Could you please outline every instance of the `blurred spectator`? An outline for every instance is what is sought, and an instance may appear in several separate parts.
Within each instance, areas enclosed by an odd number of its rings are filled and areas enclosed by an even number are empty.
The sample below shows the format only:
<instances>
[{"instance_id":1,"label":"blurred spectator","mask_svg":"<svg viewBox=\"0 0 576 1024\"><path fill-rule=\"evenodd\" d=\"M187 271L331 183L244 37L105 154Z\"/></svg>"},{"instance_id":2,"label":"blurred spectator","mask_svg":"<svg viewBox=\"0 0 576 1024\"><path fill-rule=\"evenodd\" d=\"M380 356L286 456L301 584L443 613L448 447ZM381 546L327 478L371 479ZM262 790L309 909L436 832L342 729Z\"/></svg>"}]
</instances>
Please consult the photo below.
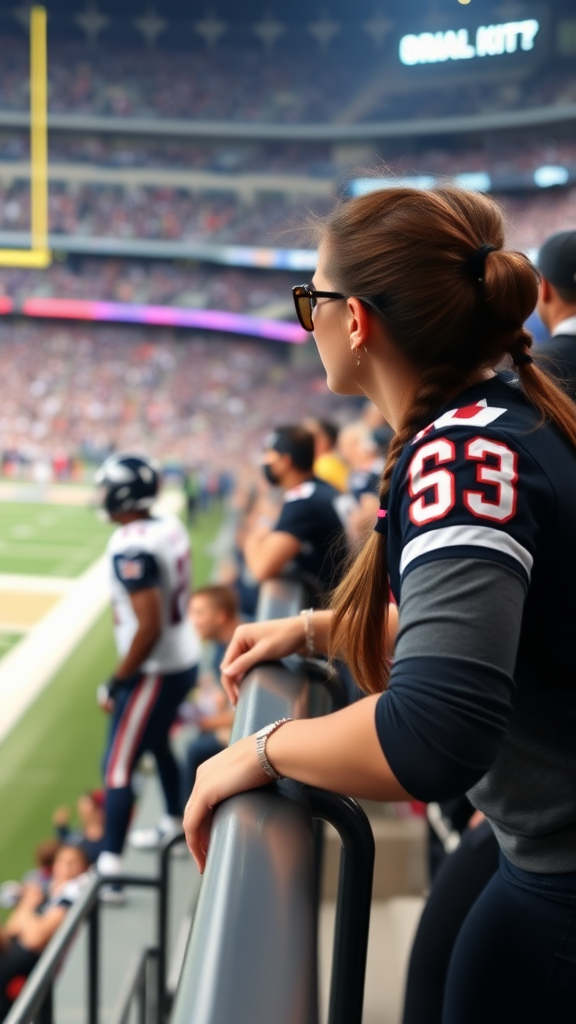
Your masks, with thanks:
<instances>
[{"instance_id":1,"label":"blurred spectator","mask_svg":"<svg viewBox=\"0 0 576 1024\"><path fill-rule=\"evenodd\" d=\"M257 581L275 577L290 568L316 581L323 594L337 582L346 550L344 527L348 509L345 497L329 484L314 477L314 438L310 431L295 425L283 425L276 428L264 443L262 470L270 485L282 488L283 500L280 514L276 522L259 521L247 535L244 544L244 556L248 568Z\"/></svg>"},{"instance_id":2,"label":"blurred spectator","mask_svg":"<svg viewBox=\"0 0 576 1024\"><path fill-rule=\"evenodd\" d=\"M379 488L384 462L383 458L378 454L378 447L372 432L365 420L357 420L342 428L339 435L339 450L350 471L348 478L348 489L357 503L350 515L348 525L349 542L353 545L364 539L368 531L374 527L379 507Z\"/></svg>"},{"instance_id":3,"label":"blurred spectator","mask_svg":"<svg viewBox=\"0 0 576 1024\"><path fill-rule=\"evenodd\" d=\"M349 470L345 462L340 456L337 449L339 429L337 425L330 420L306 419L305 424L306 428L312 433L314 440L314 462L313 469L315 477L328 483L338 491L343 492L347 490L347 486Z\"/></svg>"},{"instance_id":4,"label":"blurred spectator","mask_svg":"<svg viewBox=\"0 0 576 1024\"><path fill-rule=\"evenodd\" d=\"M215 584L202 587L193 594L190 604L190 619L201 640L214 643L214 673L219 677L219 665L225 649L241 621L238 611L238 599L234 588ZM213 707L210 713L200 713L193 719L201 733L187 746L183 773L184 799L187 800L194 785L198 766L228 745L235 713L228 703L223 690L219 686L212 691Z\"/></svg>"},{"instance_id":5,"label":"blurred spectator","mask_svg":"<svg viewBox=\"0 0 576 1024\"><path fill-rule=\"evenodd\" d=\"M61 846L60 839L51 838L41 842L36 848L34 854L35 867L24 875L21 882L9 880L0 885L0 907L7 909L14 907L23 894L24 887L28 884L38 885L46 893L52 877L52 871L55 858Z\"/></svg>"},{"instance_id":6,"label":"blurred spectator","mask_svg":"<svg viewBox=\"0 0 576 1024\"><path fill-rule=\"evenodd\" d=\"M346 425L339 431L338 445L339 451L349 470L347 485L348 489L354 498L359 502L363 494L378 495L380 480L385 461L378 453L378 446L365 420L357 420Z\"/></svg>"},{"instance_id":7,"label":"blurred spectator","mask_svg":"<svg viewBox=\"0 0 576 1024\"><path fill-rule=\"evenodd\" d=\"M89 863L94 864L103 848L103 843L105 826L104 805L104 794L102 790L94 790L79 797L77 803L77 815L80 827L75 832L70 825L71 815L68 807L59 807L53 813L52 819L58 839L63 843L80 847L84 853Z\"/></svg>"},{"instance_id":8,"label":"blurred spectator","mask_svg":"<svg viewBox=\"0 0 576 1024\"><path fill-rule=\"evenodd\" d=\"M188 469L184 471L183 480L183 486L186 505L187 523L190 528L195 521L201 490L200 483L194 469Z\"/></svg>"},{"instance_id":9,"label":"blurred spectator","mask_svg":"<svg viewBox=\"0 0 576 1024\"><path fill-rule=\"evenodd\" d=\"M87 879L88 862L80 847L65 845L59 849L54 861L52 876L47 895L35 882L26 884L19 902L4 926L0 927L0 1021L4 1019L22 987L23 982L32 971L42 952L65 918L67 911L78 898Z\"/></svg>"},{"instance_id":10,"label":"blurred spectator","mask_svg":"<svg viewBox=\"0 0 576 1024\"><path fill-rule=\"evenodd\" d=\"M552 359L551 368L565 384L572 397L576 398L576 229L558 233L548 238L539 250L538 263L541 274L537 311L551 335L550 343L543 348L544 354Z\"/></svg>"}]
</instances>

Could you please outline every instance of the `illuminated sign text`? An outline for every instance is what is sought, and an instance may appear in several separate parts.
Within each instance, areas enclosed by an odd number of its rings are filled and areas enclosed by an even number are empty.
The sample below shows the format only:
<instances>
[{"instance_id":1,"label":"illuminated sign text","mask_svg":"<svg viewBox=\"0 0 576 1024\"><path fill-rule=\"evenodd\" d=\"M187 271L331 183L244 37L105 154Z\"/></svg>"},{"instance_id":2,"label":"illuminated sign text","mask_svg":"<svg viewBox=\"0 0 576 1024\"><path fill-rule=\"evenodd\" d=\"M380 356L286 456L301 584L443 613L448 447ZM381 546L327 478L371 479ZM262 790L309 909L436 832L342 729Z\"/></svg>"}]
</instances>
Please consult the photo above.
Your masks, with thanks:
<instances>
[{"instance_id":1,"label":"illuminated sign text","mask_svg":"<svg viewBox=\"0 0 576 1024\"><path fill-rule=\"evenodd\" d=\"M495 25L481 26L476 30L475 38L470 39L469 31L465 29L409 34L402 37L399 46L399 56L402 63L407 66L500 55L532 50L540 26L537 20L533 19Z\"/></svg>"}]
</instances>

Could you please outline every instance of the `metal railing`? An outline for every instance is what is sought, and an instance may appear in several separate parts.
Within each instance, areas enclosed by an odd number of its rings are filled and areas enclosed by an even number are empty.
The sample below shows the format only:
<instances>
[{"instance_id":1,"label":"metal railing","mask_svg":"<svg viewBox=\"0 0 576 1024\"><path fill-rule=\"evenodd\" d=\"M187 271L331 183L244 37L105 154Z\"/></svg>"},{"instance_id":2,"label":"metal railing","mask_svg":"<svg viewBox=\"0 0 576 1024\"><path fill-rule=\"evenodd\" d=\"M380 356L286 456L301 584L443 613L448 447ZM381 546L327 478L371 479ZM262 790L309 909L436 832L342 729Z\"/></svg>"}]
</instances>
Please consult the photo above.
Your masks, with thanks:
<instances>
[{"instance_id":1,"label":"metal railing","mask_svg":"<svg viewBox=\"0 0 576 1024\"><path fill-rule=\"evenodd\" d=\"M122 875L112 878L95 875L72 908L44 951L5 1020L5 1024L28 1024L33 1020L41 1024L53 1024L53 989L54 981L68 950L83 926L87 927L87 1024L99 1024L101 971L100 948L100 890L103 885L118 884L126 887L157 889L156 947L139 951L130 969L112 1015L110 1024L122 1024L134 997L138 997L140 1007L139 1022L145 1024L151 1016L156 1021L163 1020L169 1001L167 986L167 946L169 915L170 854L173 847L185 840L183 834L178 834L165 842L161 848L159 876ZM156 1011L151 1015L145 1013L145 1001L153 996ZM149 982L148 969L151 962L158 964L153 985Z\"/></svg>"},{"instance_id":2,"label":"metal railing","mask_svg":"<svg viewBox=\"0 0 576 1024\"><path fill-rule=\"evenodd\" d=\"M172 1024L305 1024L318 1024L317 915L318 886L313 829L313 818L328 820L338 831L343 844L337 912L329 1016L330 1024L361 1024L375 841L362 809L352 800L284 780L225 800L215 811L206 870L171 1018ZM282 717L307 718L313 710L320 714L343 702L339 682L318 664L289 658L287 663L268 663L255 667L242 682L232 740L249 735L269 722ZM275 579L262 587L258 618L282 617L300 611L304 596L303 588L293 581Z\"/></svg>"},{"instance_id":3,"label":"metal railing","mask_svg":"<svg viewBox=\"0 0 576 1024\"><path fill-rule=\"evenodd\" d=\"M361 1024L375 843L366 815L352 799L285 780L233 797L215 809L208 861L172 1013L173 1024L318 1024L317 931L321 845L316 820L329 821L340 835L342 847L328 1019L330 1024ZM167 985L168 906L171 847L184 840L181 834L163 844L158 877L122 876L115 879L94 877L42 955L4 1024L53 1024L53 982L67 951L82 926L87 927L87 1024L100 1024L100 887L113 881L123 885L154 888L158 891L156 945L136 952L108 1024L126 1024L135 1000L138 1024L165 1024L172 1000ZM321 661L293 658L256 667L242 684L232 737L233 741L280 717L303 718L326 713L345 704L347 694L339 678ZM262 585L258 618L281 617L297 613L309 598L304 583L279 578Z\"/></svg>"}]
</instances>

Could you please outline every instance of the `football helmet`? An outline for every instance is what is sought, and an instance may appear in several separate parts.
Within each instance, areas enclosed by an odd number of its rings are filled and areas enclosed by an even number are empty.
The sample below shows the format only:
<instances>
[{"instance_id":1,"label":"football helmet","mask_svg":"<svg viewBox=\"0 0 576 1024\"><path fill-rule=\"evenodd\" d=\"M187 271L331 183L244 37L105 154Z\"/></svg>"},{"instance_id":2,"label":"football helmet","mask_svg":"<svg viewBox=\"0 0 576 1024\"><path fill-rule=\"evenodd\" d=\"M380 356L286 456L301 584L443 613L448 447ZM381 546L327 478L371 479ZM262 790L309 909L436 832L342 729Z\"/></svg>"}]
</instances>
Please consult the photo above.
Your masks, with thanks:
<instances>
[{"instance_id":1,"label":"football helmet","mask_svg":"<svg viewBox=\"0 0 576 1024\"><path fill-rule=\"evenodd\" d=\"M128 453L115 453L107 458L96 473L95 482L101 493L101 505L109 515L121 512L147 510L153 505L160 487L161 475L161 465L154 459L143 456L132 455Z\"/></svg>"}]
</instances>

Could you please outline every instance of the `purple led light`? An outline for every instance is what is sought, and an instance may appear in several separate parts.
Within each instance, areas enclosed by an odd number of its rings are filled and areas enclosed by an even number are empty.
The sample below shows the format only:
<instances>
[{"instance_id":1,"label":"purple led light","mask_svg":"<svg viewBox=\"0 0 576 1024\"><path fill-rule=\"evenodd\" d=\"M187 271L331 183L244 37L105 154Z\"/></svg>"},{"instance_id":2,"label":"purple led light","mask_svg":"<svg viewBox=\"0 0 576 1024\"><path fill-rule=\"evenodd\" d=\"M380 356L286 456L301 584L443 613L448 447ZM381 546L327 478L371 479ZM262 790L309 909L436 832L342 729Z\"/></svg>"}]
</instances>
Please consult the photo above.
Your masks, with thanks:
<instances>
[{"instance_id":1,"label":"purple led light","mask_svg":"<svg viewBox=\"0 0 576 1024\"><path fill-rule=\"evenodd\" d=\"M285 321L279 321L241 314L215 310L190 309L180 307L108 302L92 302L86 304L90 309L90 319L137 323L188 328L195 328L260 337L277 341L300 344L306 342L308 336L298 324Z\"/></svg>"}]
</instances>

